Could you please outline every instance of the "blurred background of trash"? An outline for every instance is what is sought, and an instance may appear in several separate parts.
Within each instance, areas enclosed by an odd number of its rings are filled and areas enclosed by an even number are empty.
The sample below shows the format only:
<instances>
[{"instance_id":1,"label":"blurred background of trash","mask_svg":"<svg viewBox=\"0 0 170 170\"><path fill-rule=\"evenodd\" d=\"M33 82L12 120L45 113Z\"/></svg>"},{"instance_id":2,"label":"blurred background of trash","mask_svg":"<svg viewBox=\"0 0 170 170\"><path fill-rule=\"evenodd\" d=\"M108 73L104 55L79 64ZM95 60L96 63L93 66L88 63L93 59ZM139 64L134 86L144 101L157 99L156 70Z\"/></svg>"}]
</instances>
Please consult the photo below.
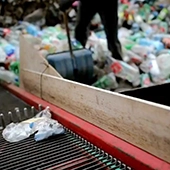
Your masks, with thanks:
<instances>
[{"instance_id":1,"label":"blurred background of trash","mask_svg":"<svg viewBox=\"0 0 170 170\"><path fill-rule=\"evenodd\" d=\"M101 21L99 15L96 14L91 23L90 28L91 30L86 47L91 50L93 54L94 68L93 82L89 85L108 90L119 91L122 89L129 89L137 87L145 87L157 84L169 82L170 78L170 1L168 0L121 0L119 3L119 32L118 36L121 43L123 52L122 61L117 61L110 57L110 53L107 48L107 42ZM13 83L19 86L19 33L28 34L31 36L41 38L41 44L36 45L36 48L45 59L50 54L56 53L69 50L66 33L64 28L62 15L59 10L57 2L53 1L39 0L28 0L21 1L17 0L1 1L0 4L1 7L0 12L0 63L1 67L0 72L0 79L9 83ZM73 31L74 29L76 20L77 4L73 4L72 9L69 14L69 26L71 31L72 43L73 50L82 48L81 44L75 40Z\"/></svg>"}]
</instances>

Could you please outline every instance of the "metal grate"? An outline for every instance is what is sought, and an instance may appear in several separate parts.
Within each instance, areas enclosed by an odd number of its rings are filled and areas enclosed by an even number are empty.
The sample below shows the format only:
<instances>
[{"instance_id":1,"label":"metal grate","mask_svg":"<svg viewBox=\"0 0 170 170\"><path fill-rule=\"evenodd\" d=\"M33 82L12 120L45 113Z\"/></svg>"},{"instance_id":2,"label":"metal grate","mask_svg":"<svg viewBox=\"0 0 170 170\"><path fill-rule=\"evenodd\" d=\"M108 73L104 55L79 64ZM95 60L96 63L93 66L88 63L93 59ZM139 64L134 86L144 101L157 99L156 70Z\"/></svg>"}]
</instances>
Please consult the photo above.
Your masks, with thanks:
<instances>
[{"instance_id":1,"label":"metal grate","mask_svg":"<svg viewBox=\"0 0 170 170\"><path fill-rule=\"evenodd\" d=\"M4 140L1 134L0 139L0 156L1 154L0 169L3 170L46 170L44 169L53 170L57 169L62 170L83 170L81 169L88 170L95 170L93 169L100 170L108 169L121 170L130 170L127 166L111 156L110 156L96 147L89 143L85 140L78 136L74 133L67 129L66 130L66 134L56 137L51 138L40 142L35 142L33 137L16 143L9 143Z\"/></svg>"},{"instance_id":2,"label":"metal grate","mask_svg":"<svg viewBox=\"0 0 170 170\"><path fill-rule=\"evenodd\" d=\"M118 170L129 170L131 169L121 162L106 153L93 145L68 129L65 128L66 132L64 135L56 136L40 142L35 142L32 136L29 138L19 142L15 143L10 143L4 140L2 136L2 131L0 131L0 170L61 170L103 170L107 169ZM10 122L14 117L17 117L17 121L23 117L31 117L27 115L31 115L35 114L34 112L33 106L32 109L28 109L33 112L30 114L27 113L27 109L20 113L18 108L15 113L7 112L9 113L1 116L1 120L7 118L9 121L2 121L4 126ZM16 98L15 103L19 106L25 106L20 99ZM10 94L6 98L10 99ZM7 108L9 103L7 103L6 106ZM11 119L11 114L14 116Z\"/></svg>"}]
</instances>

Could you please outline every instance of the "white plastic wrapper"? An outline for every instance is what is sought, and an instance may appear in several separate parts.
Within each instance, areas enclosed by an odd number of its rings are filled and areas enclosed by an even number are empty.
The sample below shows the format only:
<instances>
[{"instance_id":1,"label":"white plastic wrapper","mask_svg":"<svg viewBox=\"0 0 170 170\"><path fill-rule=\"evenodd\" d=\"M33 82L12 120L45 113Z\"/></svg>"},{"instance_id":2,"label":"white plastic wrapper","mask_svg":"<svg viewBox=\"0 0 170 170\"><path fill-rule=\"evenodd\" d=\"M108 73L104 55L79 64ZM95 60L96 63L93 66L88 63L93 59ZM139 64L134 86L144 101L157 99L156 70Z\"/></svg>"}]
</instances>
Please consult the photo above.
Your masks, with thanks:
<instances>
[{"instance_id":1,"label":"white plastic wrapper","mask_svg":"<svg viewBox=\"0 0 170 170\"><path fill-rule=\"evenodd\" d=\"M4 129L2 134L4 139L9 142L17 142L25 139L29 137L32 133L32 129L30 128L28 123L12 123L10 124Z\"/></svg>"},{"instance_id":2,"label":"white plastic wrapper","mask_svg":"<svg viewBox=\"0 0 170 170\"><path fill-rule=\"evenodd\" d=\"M46 109L37 114L34 118L30 119L27 120L20 123L12 123L10 124L4 129L2 134L4 139L9 142L17 142L25 139L29 137L30 135L35 134L34 137L35 141L40 141L49 137L52 136L65 133L65 131L62 125L60 124L55 120L51 119L51 114L48 107Z\"/></svg>"},{"instance_id":3,"label":"white plastic wrapper","mask_svg":"<svg viewBox=\"0 0 170 170\"><path fill-rule=\"evenodd\" d=\"M45 118L51 118L51 114L48 106L47 108L38 113L35 117L36 118L44 117Z\"/></svg>"},{"instance_id":4,"label":"white plastic wrapper","mask_svg":"<svg viewBox=\"0 0 170 170\"><path fill-rule=\"evenodd\" d=\"M49 138L51 136L57 135L59 134L63 134L64 132L64 130L62 126L57 121L50 119L45 119L44 121L40 121L32 125L34 126L32 128L35 130L33 131L38 131L35 135L34 137L35 141L41 141L41 140Z\"/></svg>"}]
</instances>

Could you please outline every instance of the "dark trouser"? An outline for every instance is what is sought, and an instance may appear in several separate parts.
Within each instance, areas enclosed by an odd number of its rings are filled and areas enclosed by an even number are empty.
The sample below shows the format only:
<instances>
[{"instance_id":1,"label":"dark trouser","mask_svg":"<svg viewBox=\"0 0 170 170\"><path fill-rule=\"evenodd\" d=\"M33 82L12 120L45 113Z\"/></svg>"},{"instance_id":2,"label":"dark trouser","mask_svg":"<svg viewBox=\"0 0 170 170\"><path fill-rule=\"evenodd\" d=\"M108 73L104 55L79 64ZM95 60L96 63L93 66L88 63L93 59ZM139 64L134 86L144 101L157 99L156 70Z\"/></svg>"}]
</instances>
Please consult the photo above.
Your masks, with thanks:
<instances>
[{"instance_id":1,"label":"dark trouser","mask_svg":"<svg viewBox=\"0 0 170 170\"><path fill-rule=\"evenodd\" d=\"M100 16L104 27L107 39L108 45L108 49L112 52L112 56L116 59L122 60L121 54L122 56L120 41L119 43L118 36L118 13L117 15L118 9L118 0L106 0L102 1L96 0L81 0L79 7L78 13L77 24L75 32L75 37L84 47L85 45L87 40L88 30L89 29L87 29L90 23L90 22L96 13L99 13Z\"/></svg>"}]
</instances>

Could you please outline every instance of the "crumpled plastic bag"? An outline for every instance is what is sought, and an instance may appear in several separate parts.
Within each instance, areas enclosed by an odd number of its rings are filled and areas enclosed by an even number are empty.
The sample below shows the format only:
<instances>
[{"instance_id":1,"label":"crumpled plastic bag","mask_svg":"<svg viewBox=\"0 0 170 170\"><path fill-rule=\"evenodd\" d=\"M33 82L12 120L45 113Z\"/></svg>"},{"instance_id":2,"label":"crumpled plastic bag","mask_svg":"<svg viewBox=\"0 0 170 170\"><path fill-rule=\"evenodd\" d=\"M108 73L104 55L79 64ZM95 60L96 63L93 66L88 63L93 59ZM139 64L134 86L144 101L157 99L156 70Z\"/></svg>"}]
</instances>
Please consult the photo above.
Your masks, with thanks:
<instances>
[{"instance_id":1,"label":"crumpled plastic bag","mask_svg":"<svg viewBox=\"0 0 170 170\"><path fill-rule=\"evenodd\" d=\"M45 121L41 121L33 124L32 127L35 130L33 131L38 131L34 136L35 141L41 141L41 140L49 138L51 136L57 135L60 134L64 134L65 131L64 130L62 126L57 121L50 119L46 119Z\"/></svg>"},{"instance_id":2,"label":"crumpled plastic bag","mask_svg":"<svg viewBox=\"0 0 170 170\"><path fill-rule=\"evenodd\" d=\"M39 118L42 117L47 118L51 118L51 116L52 116L50 112L49 107L45 107L47 108L43 110L36 115L35 118Z\"/></svg>"},{"instance_id":3,"label":"crumpled plastic bag","mask_svg":"<svg viewBox=\"0 0 170 170\"><path fill-rule=\"evenodd\" d=\"M17 142L23 140L27 138L31 135L35 134L34 136L34 140L37 141L41 141L41 140L49 138L51 136L52 136L65 133L65 131L62 125L60 124L55 120L51 119L51 114L49 109L47 106L47 108L40 112L34 117L20 123L12 123L10 124L4 129L2 134L4 139L9 142Z\"/></svg>"},{"instance_id":4,"label":"crumpled plastic bag","mask_svg":"<svg viewBox=\"0 0 170 170\"><path fill-rule=\"evenodd\" d=\"M10 124L4 129L2 134L4 139L9 142L17 142L23 140L27 138L33 133L31 128L30 127L28 123L12 123Z\"/></svg>"}]
</instances>

